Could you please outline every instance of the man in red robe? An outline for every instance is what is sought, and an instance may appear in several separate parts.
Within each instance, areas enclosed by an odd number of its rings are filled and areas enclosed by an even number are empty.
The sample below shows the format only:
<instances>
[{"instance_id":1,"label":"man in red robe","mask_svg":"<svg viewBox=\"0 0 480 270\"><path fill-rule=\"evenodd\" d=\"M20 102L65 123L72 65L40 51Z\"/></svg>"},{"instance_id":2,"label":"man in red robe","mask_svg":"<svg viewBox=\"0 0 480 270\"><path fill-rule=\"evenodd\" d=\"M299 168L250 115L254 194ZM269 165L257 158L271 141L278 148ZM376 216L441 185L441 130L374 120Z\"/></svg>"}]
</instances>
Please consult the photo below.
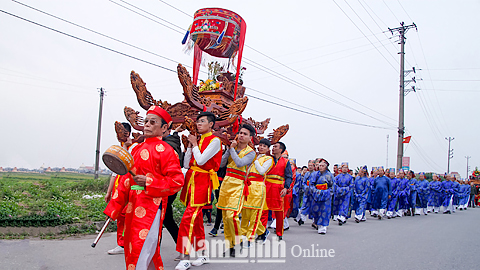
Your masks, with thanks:
<instances>
[{"instance_id":1,"label":"man in red robe","mask_svg":"<svg viewBox=\"0 0 480 270\"><path fill-rule=\"evenodd\" d=\"M197 117L197 121L196 125L200 138L190 134L188 137L189 145L185 154L184 161L184 168L188 169L185 178L185 182L180 197L180 199L186 207L179 228L176 250L180 253L179 262L175 269L188 269L191 265L198 266L209 262L206 251L202 209L204 205L212 203L211 195L213 190L217 189L219 185L217 174L220 166L222 155L220 139L212 134L212 129L215 124L216 116L210 112L202 112ZM203 251L202 256L190 264L190 252L193 245L197 251Z\"/></svg>"},{"instance_id":2,"label":"man in red robe","mask_svg":"<svg viewBox=\"0 0 480 270\"><path fill-rule=\"evenodd\" d=\"M130 270L163 269L163 264L161 259L159 241L161 237L162 225L169 196L179 191L183 185L184 179L177 157L172 147L162 140L162 136L168 128L172 121L170 115L163 109L157 106L152 106L147 112L144 128L145 141L132 150L132 155L134 159L134 166L131 170L132 174L128 173L119 179L119 184L104 212L108 216L114 220L117 219L122 210L126 205L125 222L125 232L124 237L126 269Z\"/></svg>"},{"instance_id":3,"label":"man in red robe","mask_svg":"<svg viewBox=\"0 0 480 270\"><path fill-rule=\"evenodd\" d=\"M266 202L268 209L272 211L272 216L274 216L276 220L276 233L279 240L282 240L283 234L284 206L284 198L292 182L292 172L289 160L281 156L286 149L285 143L277 142L272 149L272 154L275 164L273 168L268 173L265 180L266 190ZM261 219L262 224L267 228L268 215L268 211L263 211ZM261 235L256 239L264 241L268 235L267 230L264 234Z\"/></svg>"}]
</instances>

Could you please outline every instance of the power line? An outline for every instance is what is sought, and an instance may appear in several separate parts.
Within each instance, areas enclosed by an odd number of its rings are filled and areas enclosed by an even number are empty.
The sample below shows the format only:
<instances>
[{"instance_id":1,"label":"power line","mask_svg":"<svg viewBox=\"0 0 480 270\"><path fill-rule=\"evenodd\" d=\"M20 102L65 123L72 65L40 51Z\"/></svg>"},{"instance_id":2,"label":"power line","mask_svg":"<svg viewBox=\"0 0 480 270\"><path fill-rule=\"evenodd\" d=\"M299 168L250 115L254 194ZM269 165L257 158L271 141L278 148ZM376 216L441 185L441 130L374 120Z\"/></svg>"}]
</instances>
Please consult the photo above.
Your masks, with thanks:
<instances>
[{"instance_id":1,"label":"power line","mask_svg":"<svg viewBox=\"0 0 480 270\"><path fill-rule=\"evenodd\" d=\"M250 94L244 94L249 97L250 97L269 103L282 107L286 108L303 113L331 120L350 124L368 127L383 129L390 129L392 128L369 125L354 122L339 120L341 119L336 119L328 117L313 113L298 109L281 104L271 101L254 96Z\"/></svg>"},{"instance_id":2,"label":"power line","mask_svg":"<svg viewBox=\"0 0 480 270\"><path fill-rule=\"evenodd\" d=\"M2 12L13 17L15 17L22 20L33 24L44 28L64 35L81 41L98 47L118 54L137 60L157 67L176 73L176 71L162 66L142 59L137 57L132 56L101 45L95 43L75 36L58 30L41 24L24 18L5 11L4 10L0 10L0 12Z\"/></svg>"},{"instance_id":3,"label":"power line","mask_svg":"<svg viewBox=\"0 0 480 270\"><path fill-rule=\"evenodd\" d=\"M357 25L348 15L338 4L335 0L332 1L335 3L335 4L342 12L354 25L365 37L369 42L371 42L366 36L363 32ZM397 70L383 54L379 51L377 47L376 47L372 44L380 54L394 70L397 71Z\"/></svg>"},{"instance_id":4,"label":"power line","mask_svg":"<svg viewBox=\"0 0 480 270\"><path fill-rule=\"evenodd\" d=\"M174 24L153 14L138 7L123 0L118 0L126 4L150 15L151 16L152 16L181 30L177 30L163 24L159 23L160 24L168 28L181 34L184 34L186 30L184 28ZM118 5L120 6L122 6L117 3L111 0L109 0L109 1Z\"/></svg>"},{"instance_id":5,"label":"power line","mask_svg":"<svg viewBox=\"0 0 480 270\"><path fill-rule=\"evenodd\" d=\"M343 1L348 5L348 6L360 20L367 29L372 33L374 33L373 32L363 20L358 14L351 6L346 0ZM399 64L398 60L394 57L387 51L388 55L392 57L397 64ZM383 53L379 52L381 51L379 49L378 52L383 56L384 56ZM378 37L374 36L378 41L379 41ZM373 46L373 43L372 44ZM396 71L396 68L395 69Z\"/></svg>"},{"instance_id":6,"label":"power line","mask_svg":"<svg viewBox=\"0 0 480 270\"><path fill-rule=\"evenodd\" d=\"M178 11L186 15L191 18L192 18L194 17L189 14L179 9L164 1L160 0L159 1L161 2Z\"/></svg>"},{"instance_id":7,"label":"power line","mask_svg":"<svg viewBox=\"0 0 480 270\"><path fill-rule=\"evenodd\" d=\"M179 63L176 61L171 59L153 52L144 49L139 47L120 40L109 36L94 30L88 28L78 24L72 22L54 15L41 10L25 4L15 0L11 0L14 2L44 14L62 21L70 24L88 31L107 38L115 41L120 43L134 48L148 53L159 57L172 62L177 63Z\"/></svg>"}]
</instances>

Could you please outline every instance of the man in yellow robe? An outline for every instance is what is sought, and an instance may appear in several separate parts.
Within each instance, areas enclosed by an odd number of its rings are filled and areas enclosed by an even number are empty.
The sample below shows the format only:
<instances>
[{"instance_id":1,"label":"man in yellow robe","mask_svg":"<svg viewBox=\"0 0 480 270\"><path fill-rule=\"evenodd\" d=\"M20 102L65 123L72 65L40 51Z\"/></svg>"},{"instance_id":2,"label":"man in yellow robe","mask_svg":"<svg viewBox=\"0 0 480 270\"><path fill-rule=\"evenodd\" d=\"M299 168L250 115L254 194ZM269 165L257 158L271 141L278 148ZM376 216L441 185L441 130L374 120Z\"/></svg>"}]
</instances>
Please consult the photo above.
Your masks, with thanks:
<instances>
[{"instance_id":1,"label":"man in yellow robe","mask_svg":"<svg viewBox=\"0 0 480 270\"><path fill-rule=\"evenodd\" d=\"M222 214L224 223L224 234L230 257L235 257L235 245L240 243L239 239L241 234L240 227L239 215L242 209L244 200L244 196L248 195L248 184L245 188L247 169L255 158L255 151L248 145L255 133L255 129L249 125L245 124L241 126L238 135L238 141L233 141L228 150L223 154L222 158L221 167L227 166L227 172L222 183L218 200L217 208L222 210Z\"/></svg>"},{"instance_id":2,"label":"man in yellow robe","mask_svg":"<svg viewBox=\"0 0 480 270\"><path fill-rule=\"evenodd\" d=\"M265 176L273 166L274 162L272 157L266 155L271 144L269 140L264 138L260 142L258 146L258 154L255 160L249 168L247 177L250 184L248 187L249 191L249 194L243 206L242 213L242 222L241 220L242 235L248 239L247 246L250 246L250 242L254 239L255 234L262 235L266 230L260 220L265 204L266 195Z\"/></svg>"}]
</instances>

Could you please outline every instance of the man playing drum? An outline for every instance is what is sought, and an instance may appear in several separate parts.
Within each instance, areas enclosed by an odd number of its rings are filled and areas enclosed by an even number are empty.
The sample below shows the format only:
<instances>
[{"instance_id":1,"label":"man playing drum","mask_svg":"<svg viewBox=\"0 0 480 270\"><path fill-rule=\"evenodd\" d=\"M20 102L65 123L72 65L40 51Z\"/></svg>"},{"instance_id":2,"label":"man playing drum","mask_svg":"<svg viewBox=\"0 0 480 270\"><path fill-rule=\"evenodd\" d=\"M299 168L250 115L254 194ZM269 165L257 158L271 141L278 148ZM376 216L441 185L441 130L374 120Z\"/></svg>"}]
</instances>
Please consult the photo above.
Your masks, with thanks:
<instances>
[{"instance_id":1,"label":"man playing drum","mask_svg":"<svg viewBox=\"0 0 480 270\"><path fill-rule=\"evenodd\" d=\"M134 174L128 173L120 178L119 184L104 212L115 221L126 204L125 225L125 233L124 237L126 269L164 269L160 254L159 240L161 236L163 219L169 196L179 191L183 185L184 179L177 157L172 147L162 140L162 136L172 121L170 115L163 109L157 106L152 106L147 112L144 128L145 141L132 150L132 154L134 161L134 166L130 171Z\"/></svg>"}]
</instances>

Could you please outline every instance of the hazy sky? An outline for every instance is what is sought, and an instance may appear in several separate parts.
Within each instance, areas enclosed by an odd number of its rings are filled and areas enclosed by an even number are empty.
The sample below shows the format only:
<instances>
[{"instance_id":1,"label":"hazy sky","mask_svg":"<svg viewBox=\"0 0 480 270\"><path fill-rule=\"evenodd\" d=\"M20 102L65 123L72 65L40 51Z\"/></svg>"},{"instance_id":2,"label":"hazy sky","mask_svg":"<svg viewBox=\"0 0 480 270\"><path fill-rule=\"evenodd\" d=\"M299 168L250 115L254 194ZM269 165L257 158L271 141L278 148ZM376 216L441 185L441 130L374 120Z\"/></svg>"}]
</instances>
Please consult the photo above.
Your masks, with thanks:
<instances>
[{"instance_id":1,"label":"hazy sky","mask_svg":"<svg viewBox=\"0 0 480 270\"><path fill-rule=\"evenodd\" d=\"M268 131L288 123L291 129L283 139L290 154L302 166L311 158L324 157L332 163L349 162L351 167L387 165L387 138L388 134L388 167L396 166L399 86L399 40L387 29L414 22L419 28L408 30L405 48L406 69L416 66L416 82L417 91L405 97L405 117L406 135L412 135L412 142L405 147L405 156L411 157L411 168L416 171L446 172L447 166L448 137L456 137L452 144L455 153L449 169L466 176L466 156L471 156L470 165L472 169L480 165L479 125L480 61L478 32L480 1L372 1L368 0L276 1L200 1L119 0L45 1L19 0L24 4L123 42L113 40L32 9L13 1L3 1L0 5L0 109L2 128L1 137L0 166L35 168L42 166L78 168L81 164L94 165L100 88L106 89L102 127L101 154L112 144L117 144L113 123L125 120L122 107L129 106L145 113L138 104L129 80L129 72L134 69L143 78L154 97L173 104L183 100L181 86L175 73L155 65L175 70L178 62L191 67L194 57L184 53L181 41L195 11L207 7L220 7L232 10L245 18L247 29L243 65L247 68L244 77L249 103L243 115L260 121L272 117ZM81 41L4 13L12 14L102 46L155 64L148 64ZM307 114L261 101L256 97L311 113Z\"/></svg>"}]
</instances>

